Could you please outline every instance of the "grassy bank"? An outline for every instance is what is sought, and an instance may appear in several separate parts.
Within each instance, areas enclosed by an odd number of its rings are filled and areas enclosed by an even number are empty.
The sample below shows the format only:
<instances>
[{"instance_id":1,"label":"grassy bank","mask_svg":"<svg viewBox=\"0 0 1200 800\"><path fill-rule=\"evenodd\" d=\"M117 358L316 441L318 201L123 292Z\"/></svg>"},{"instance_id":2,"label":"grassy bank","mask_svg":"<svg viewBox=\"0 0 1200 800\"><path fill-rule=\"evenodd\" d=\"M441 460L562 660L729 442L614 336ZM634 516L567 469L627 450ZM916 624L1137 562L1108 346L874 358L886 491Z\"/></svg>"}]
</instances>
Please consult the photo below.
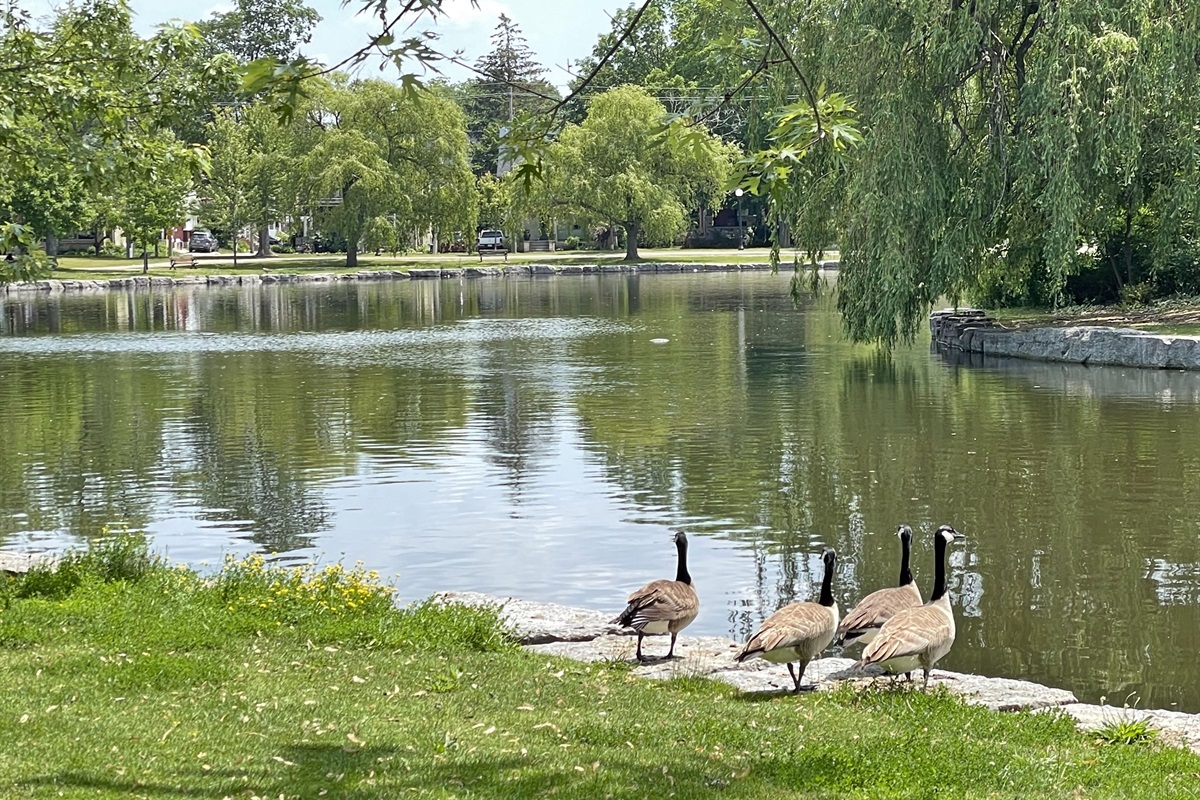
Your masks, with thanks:
<instances>
[{"instance_id":1,"label":"grassy bank","mask_svg":"<svg viewBox=\"0 0 1200 800\"><path fill-rule=\"evenodd\" d=\"M813 696L750 698L708 680L645 681L633 679L623 663L588 665L525 654L503 638L492 613L422 604L398 611L376 576L340 567L273 569L258 559L229 563L208 579L154 562L136 538L69 559L61 570L6 581L0 600L0 795L18 797L394 798L645 797L819 798L1030 797L1196 797L1200 758L1150 741L1131 746L1101 743L1056 716L990 713L946 697L901 690L841 691Z\"/></svg>"},{"instance_id":2,"label":"grassy bank","mask_svg":"<svg viewBox=\"0 0 1200 800\"><path fill-rule=\"evenodd\" d=\"M259 273L265 268L280 273L327 272L336 273L378 269L405 270L412 268L460 268L472 266L505 266L503 258L487 257L482 261L474 254L359 255L359 265L352 269L345 268L345 255L315 254L311 255L279 255L270 259L240 258L235 270L231 254L219 259L202 258L196 267L180 267L172 271L165 259L151 259L149 276L172 276ZM756 264L769 261L769 251L763 248L744 250L682 249L644 249L639 263ZM141 274L142 264L140 258L135 260L77 257L60 257L58 269L51 277L62 279L104 279L128 277ZM549 263L562 266L613 263L625 263L623 251L577 251L509 253L507 264ZM785 254L781 270L791 270L791 255ZM836 259L838 254L833 251L823 254L823 259Z\"/></svg>"}]
</instances>

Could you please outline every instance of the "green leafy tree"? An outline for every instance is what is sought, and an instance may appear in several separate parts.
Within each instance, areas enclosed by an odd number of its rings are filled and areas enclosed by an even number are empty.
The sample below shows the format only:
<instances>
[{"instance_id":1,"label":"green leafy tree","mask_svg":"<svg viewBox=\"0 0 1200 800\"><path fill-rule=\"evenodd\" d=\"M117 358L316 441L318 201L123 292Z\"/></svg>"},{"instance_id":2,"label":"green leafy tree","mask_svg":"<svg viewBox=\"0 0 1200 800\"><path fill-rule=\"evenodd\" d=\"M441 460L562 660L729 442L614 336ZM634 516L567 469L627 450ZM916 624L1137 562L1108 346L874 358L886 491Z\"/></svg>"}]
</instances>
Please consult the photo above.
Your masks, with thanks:
<instances>
[{"instance_id":1,"label":"green leafy tree","mask_svg":"<svg viewBox=\"0 0 1200 800\"><path fill-rule=\"evenodd\" d=\"M444 232L473 230L477 213L476 194L468 156L465 116L452 101L434 93L415 94L383 81L364 81L351 84L333 83L324 85L306 112L302 133L296 137L296 146L306 154L297 163L305 201L320 214L322 225L347 239L347 266L357 266L357 253L365 235L379 217L394 218L409 231L431 233L435 239Z\"/></svg>"},{"instance_id":2,"label":"green leafy tree","mask_svg":"<svg viewBox=\"0 0 1200 800\"><path fill-rule=\"evenodd\" d=\"M241 63L248 63L259 59L294 60L300 53L300 48L310 42L313 29L322 19L318 12L300 0L238 0L232 10L214 13L210 18L197 24L205 42L205 47L211 54L224 53L232 55Z\"/></svg>"},{"instance_id":3,"label":"green leafy tree","mask_svg":"<svg viewBox=\"0 0 1200 800\"><path fill-rule=\"evenodd\" d=\"M845 170L812 158L790 175L795 192L779 204L800 235L837 238L842 254L838 301L851 337L888 343L914 335L937 299L980 295L999 302L1055 303L1079 271L1101 271L1117 284L1138 277L1131 269L1140 220L1147 221L1146 240L1157 257L1188 250L1198 235L1200 186L1199 70L1200 12L1192 3L1064 0L998 4L904 0L884 6L867 0L783 0L773 4L774 31L815 83L826 82L852 99L866 136ZM772 67L778 84L795 77L792 66Z\"/></svg>"},{"instance_id":4,"label":"green leafy tree","mask_svg":"<svg viewBox=\"0 0 1200 800\"><path fill-rule=\"evenodd\" d=\"M191 157L188 142L162 134L195 114L212 83L228 79L233 62L226 57L203 63L199 58L200 39L190 26L165 26L145 40L133 31L131 14L125 0L86 0L60 10L48 26L39 25L14 2L0 12L0 142L6 168L0 171L0 246L28 257L38 236L48 237L104 216L106 222L124 213L112 208L111 197L123 196L126 184L154 170L156 159L185 160ZM51 201L33 209L31 200L44 190L38 188L59 186Z\"/></svg>"},{"instance_id":5,"label":"green leafy tree","mask_svg":"<svg viewBox=\"0 0 1200 800\"><path fill-rule=\"evenodd\" d=\"M121 216L121 227L142 255L144 273L148 272L149 253L159 244L163 229L177 225L185 219L189 210L188 204L198 173L212 169L202 149L179 149L173 135L165 133L145 143L147 153L154 156L141 163L141 172L128 175L124 196L124 209Z\"/></svg>"},{"instance_id":6,"label":"green leafy tree","mask_svg":"<svg viewBox=\"0 0 1200 800\"><path fill-rule=\"evenodd\" d=\"M665 107L639 87L627 86L608 91L594 99L582 125L568 125L546 154L545 185L540 189L546 209L601 224L617 223L625 229L628 260L638 259L638 242L644 238L667 242L686 229L689 211L718 201L726 190L735 149L698 127L690 127L678 121L664 126Z\"/></svg>"},{"instance_id":7,"label":"green leafy tree","mask_svg":"<svg viewBox=\"0 0 1200 800\"><path fill-rule=\"evenodd\" d=\"M211 161L202 209L203 219L211 225L231 231L235 267L238 259L238 243L241 231L250 220L252 187L249 172L251 149L247 127L242 124L233 110L218 113L209 127L209 146Z\"/></svg>"}]
</instances>

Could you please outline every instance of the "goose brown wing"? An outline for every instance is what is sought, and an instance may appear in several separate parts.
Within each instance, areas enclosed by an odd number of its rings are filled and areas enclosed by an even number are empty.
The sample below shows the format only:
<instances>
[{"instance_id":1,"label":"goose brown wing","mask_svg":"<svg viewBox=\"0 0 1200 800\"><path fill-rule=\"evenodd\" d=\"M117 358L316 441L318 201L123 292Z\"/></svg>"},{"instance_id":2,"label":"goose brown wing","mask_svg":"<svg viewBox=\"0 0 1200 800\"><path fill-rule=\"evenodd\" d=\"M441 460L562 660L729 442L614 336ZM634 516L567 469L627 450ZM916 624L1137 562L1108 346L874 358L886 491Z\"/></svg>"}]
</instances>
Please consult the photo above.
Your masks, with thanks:
<instances>
[{"instance_id":1,"label":"goose brown wing","mask_svg":"<svg viewBox=\"0 0 1200 800\"><path fill-rule=\"evenodd\" d=\"M863 599L842 621L837 632L837 640L842 640L855 631L860 631L880 627L901 611L921 605L921 596L914 583L903 586L887 588L875 591Z\"/></svg>"},{"instance_id":2,"label":"goose brown wing","mask_svg":"<svg viewBox=\"0 0 1200 800\"><path fill-rule=\"evenodd\" d=\"M953 634L952 622L943 611L936 606L928 605L901 611L890 619L864 651L861 664L878 663L894 658L918 655L935 648Z\"/></svg>"},{"instance_id":3,"label":"goose brown wing","mask_svg":"<svg viewBox=\"0 0 1200 800\"><path fill-rule=\"evenodd\" d=\"M790 604L777 611L765 620L734 658L740 661L755 654L793 646L828 633L832 620L830 608L812 602Z\"/></svg>"},{"instance_id":4,"label":"goose brown wing","mask_svg":"<svg viewBox=\"0 0 1200 800\"><path fill-rule=\"evenodd\" d=\"M680 581L656 580L629 595L626 609L611 623L636 628L640 628L652 622L670 621L679 619L693 613L699 606L698 597L693 587Z\"/></svg>"}]
</instances>

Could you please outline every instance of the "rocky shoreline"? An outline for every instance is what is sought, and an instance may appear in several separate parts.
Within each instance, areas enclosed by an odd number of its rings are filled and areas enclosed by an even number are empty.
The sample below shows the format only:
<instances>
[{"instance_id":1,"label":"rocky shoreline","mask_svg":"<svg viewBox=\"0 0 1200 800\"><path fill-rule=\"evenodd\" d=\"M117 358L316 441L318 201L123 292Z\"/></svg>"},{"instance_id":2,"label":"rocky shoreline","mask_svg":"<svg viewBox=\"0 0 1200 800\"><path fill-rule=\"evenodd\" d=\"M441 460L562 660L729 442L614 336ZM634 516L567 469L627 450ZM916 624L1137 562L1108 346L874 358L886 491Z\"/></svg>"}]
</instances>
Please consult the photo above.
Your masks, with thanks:
<instances>
[{"instance_id":1,"label":"rocky shoreline","mask_svg":"<svg viewBox=\"0 0 1200 800\"><path fill-rule=\"evenodd\" d=\"M503 266L471 266L451 268L411 268L407 270L363 270L341 273L296 273L256 272L252 274L182 275L178 277L141 275L103 280L69 279L54 279L0 284L0 294L83 292L106 290L140 290L166 288L178 286L216 286L278 284L310 284L364 281L427 280L447 280L570 275L638 273L678 273L768 271L769 263L727 264L678 263L605 264L585 265L515 264ZM821 269L838 269L838 261L821 262Z\"/></svg>"},{"instance_id":2,"label":"rocky shoreline","mask_svg":"<svg viewBox=\"0 0 1200 800\"><path fill-rule=\"evenodd\" d=\"M983 311L975 309L945 309L931 313L929 323L934 347L982 355L1094 365L1108 365L1155 369L1200 370L1200 337L1154 333L1135 329L1100 326L1043 327L1020 330L1001 327Z\"/></svg>"},{"instance_id":3,"label":"rocky shoreline","mask_svg":"<svg viewBox=\"0 0 1200 800\"><path fill-rule=\"evenodd\" d=\"M631 632L608 623L608 615L599 611L467 592L444 592L434 598L446 604L497 607L513 635L529 652L565 657L584 662L634 660L635 642ZM931 674L931 685L943 686L966 701L999 711L1061 712L1073 718L1081 729L1094 730L1116 722L1145 719L1165 740L1200 753L1200 714L1121 708L1080 703L1071 692L1027 681L950 672L938 669ZM785 693L792 685L785 668L759 660L738 664L732 658L739 644L723 637L683 636L679 639L676 650L681 657L670 661L654 660L632 666L631 674L646 678L702 677L724 681L747 693ZM853 669L853 659L830 657L811 662L804 677L825 692L847 681L864 683L883 674L877 668ZM658 644L665 650L665 638L649 637L646 646L647 654L659 653Z\"/></svg>"}]
</instances>

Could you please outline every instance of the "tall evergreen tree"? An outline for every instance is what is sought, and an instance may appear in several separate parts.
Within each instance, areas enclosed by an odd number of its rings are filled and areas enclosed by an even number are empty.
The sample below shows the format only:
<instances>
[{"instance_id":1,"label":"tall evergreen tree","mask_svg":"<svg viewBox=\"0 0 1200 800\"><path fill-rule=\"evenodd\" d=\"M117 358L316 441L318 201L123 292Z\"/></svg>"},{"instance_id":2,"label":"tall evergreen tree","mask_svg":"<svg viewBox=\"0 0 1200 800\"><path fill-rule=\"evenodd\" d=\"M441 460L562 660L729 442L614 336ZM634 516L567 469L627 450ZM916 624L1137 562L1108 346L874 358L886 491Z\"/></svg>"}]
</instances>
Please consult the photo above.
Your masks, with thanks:
<instances>
[{"instance_id":1,"label":"tall evergreen tree","mask_svg":"<svg viewBox=\"0 0 1200 800\"><path fill-rule=\"evenodd\" d=\"M491 38L492 49L476 61L475 69L481 76L467 84L465 106L468 117L468 130L472 143L472 164L477 173L504 172L507 165L500 163L500 141L502 129L511 126L512 121L523 112L534 112L545 109L548 104L545 95L558 96L556 88L544 79L545 69L536 59L518 25L505 14L501 14L499 22Z\"/></svg>"}]
</instances>

